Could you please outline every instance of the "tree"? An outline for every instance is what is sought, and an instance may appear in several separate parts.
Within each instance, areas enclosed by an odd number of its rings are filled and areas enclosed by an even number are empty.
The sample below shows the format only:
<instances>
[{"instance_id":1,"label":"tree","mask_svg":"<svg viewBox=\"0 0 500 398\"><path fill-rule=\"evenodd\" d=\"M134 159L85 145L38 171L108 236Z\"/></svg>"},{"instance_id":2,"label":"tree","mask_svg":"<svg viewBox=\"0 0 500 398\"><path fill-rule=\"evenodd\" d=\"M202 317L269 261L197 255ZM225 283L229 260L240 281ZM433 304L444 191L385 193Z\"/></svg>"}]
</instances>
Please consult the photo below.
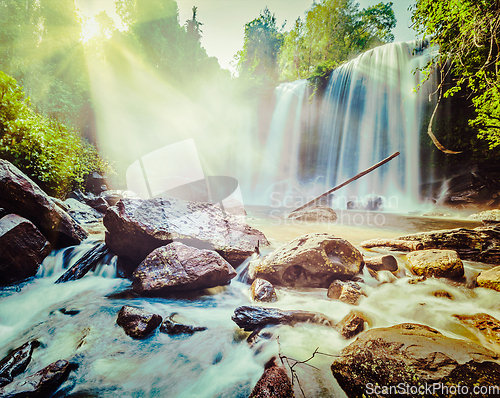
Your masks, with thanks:
<instances>
[{"instance_id":1,"label":"tree","mask_svg":"<svg viewBox=\"0 0 500 398\"><path fill-rule=\"evenodd\" d=\"M277 82L279 76L278 67L278 57L283 41L282 26L280 30L276 24L276 18L266 6L259 16L245 25L243 49L236 54L237 68L241 77L250 79L261 84Z\"/></svg>"},{"instance_id":2,"label":"tree","mask_svg":"<svg viewBox=\"0 0 500 398\"><path fill-rule=\"evenodd\" d=\"M329 75L332 69L363 51L385 43L392 42L395 37L390 33L396 22L391 3L381 3L359 11L359 4L351 0L321 0L309 9L305 21L297 20L294 28L286 34L280 57L281 79L286 80L294 78L323 78Z\"/></svg>"},{"instance_id":3,"label":"tree","mask_svg":"<svg viewBox=\"0 0 500 398\"><path fill-rule=\"evenodd\" d=\"M412 8L414 29L425 37L429 37L432 43L439 46L440 52L427 67L428 74L436 68L442 71L442 75L453 75L453 85L444 91L444 97L451 96L461 90L469 90L472 96L472 101L477 116L469 122L479 130L478 137L488 139L491 149L500 146L500 0L418 0Z\"/></svg>"}]
</instances>

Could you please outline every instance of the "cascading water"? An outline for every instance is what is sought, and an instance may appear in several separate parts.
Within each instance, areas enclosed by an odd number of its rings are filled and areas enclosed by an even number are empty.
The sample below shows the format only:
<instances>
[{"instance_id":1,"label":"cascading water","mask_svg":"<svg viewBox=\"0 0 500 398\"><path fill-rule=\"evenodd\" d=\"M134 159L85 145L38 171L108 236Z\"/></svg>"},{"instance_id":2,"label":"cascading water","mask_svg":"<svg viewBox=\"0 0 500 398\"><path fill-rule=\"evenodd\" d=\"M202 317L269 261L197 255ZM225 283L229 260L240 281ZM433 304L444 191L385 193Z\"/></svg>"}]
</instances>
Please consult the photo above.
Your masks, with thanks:
<instances>
[{"instance_id":1,"label":"cascading water","mask_svg":"<svg viewBox=\"0 0 500 398\"><path fill-rule=\"evenodd\" d=\"M425 66L436 50L423 47L421 42L389 44L370 50L333 71L321 105L315 105L319 111L317 120L307 123L301 120L302 102L304 107L312 107L309 103L303 101L307 85L305 81L282 84L277 90L277 103L265 151L267 159L273 159L263 165L258 185L262 203L270 204L273 199L279 198L279 202L283 205L291 187L295 190L294 196L313 197L332 188L387 157L398 150L402 154L390 163L339 191L335 203L336 207L345 208L348 201L361 202L370 194L382 196L385 207L395 211L411 208L419 203L419 142L423 119L428 108L429 95L435 85L432 79L424 84L418 92L414 90L422 79L422 74L416 70ZM297 105L292 106L291 96L297 99Z\"/></svg>"}]
</instances>

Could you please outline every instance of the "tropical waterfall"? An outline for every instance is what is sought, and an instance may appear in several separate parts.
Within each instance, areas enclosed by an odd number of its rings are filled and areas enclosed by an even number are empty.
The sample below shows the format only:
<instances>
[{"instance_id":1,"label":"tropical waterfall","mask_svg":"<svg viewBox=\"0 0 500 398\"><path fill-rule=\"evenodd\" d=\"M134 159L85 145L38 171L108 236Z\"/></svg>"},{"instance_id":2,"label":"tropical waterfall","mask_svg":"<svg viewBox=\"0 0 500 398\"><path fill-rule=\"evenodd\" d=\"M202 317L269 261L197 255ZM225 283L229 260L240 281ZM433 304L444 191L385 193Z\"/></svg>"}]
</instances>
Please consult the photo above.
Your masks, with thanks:
<instances>
[{"instance_id":1,"label":"tropical waterfall","mask_svg":"<svg viewBox=\"0 0 500 398\"><path fill-rule=\"evenodd\" d=\"M415 92L423 76L417 69L424 67L435 53L421 41L388 44L368 51L333 71L322 99L311 101L306 80L282 84L276 90L277 100L265 148L253 201L276 206L292 207L320 194L371 166L399 150L401 155L386 165L342 189L334 196L334 207L345 208L349 201L361 203L370 195L383 197L384 207L395 211L413 208L419 203L420 196L419 153L419 142L423 119L428 116L430 93L435 89L435 81L431 79Z\"/></svg>"}]
</instances>

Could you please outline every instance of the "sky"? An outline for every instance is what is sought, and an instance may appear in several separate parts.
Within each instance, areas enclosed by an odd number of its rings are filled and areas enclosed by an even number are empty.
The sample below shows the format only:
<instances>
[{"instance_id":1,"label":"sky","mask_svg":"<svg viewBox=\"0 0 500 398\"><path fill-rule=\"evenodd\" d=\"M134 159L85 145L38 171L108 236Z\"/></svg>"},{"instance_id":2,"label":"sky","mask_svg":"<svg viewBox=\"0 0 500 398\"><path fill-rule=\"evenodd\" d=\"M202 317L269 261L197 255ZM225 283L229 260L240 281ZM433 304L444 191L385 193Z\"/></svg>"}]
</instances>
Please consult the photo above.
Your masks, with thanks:
<instances>
[{"instance_id":1,"label":"sky","mask_svg":"<svg viewBox=\"0 0 500 398\"><path fill-rule=\"evenodd\" d=\"M267 6L271 12L275 14L279 27L286 21L285 30L290 30L298 16L303 17L305 13L313 4L313 0L177 0L179 11L179 20L182 26L192 16L192 6L198 6L197 19L203 23L201 44L206 50L208 55L216 57L223 68L233 70L230 64L234 56L243 46L244 24L258 17L261 11ZM396 41L407 41L415 39L415 32L410 28L411 20L411 14L408 10L409 5L413 4L414 0L393 0L393 8L398 22L393 32ZM90 18L104 9L111 17L116 18L113 0L75 0L76 5L84 15ZM382 0L357 0L361 8L365 8L380 2Z\"/></svg>"}]
</instances>

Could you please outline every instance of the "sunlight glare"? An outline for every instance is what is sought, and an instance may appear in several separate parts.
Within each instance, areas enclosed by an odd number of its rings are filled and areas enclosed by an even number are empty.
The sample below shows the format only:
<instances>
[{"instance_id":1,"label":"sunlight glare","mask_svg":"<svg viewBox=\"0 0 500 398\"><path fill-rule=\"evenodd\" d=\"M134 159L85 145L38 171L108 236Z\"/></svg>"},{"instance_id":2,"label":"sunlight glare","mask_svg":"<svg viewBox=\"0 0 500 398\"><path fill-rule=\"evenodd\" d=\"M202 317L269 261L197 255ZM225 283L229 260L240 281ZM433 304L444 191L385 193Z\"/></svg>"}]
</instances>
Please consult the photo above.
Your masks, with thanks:
<instances>
[{"instance_id":1,"label":"sunlight glare","mask_svg":"<svg viewBox=\"0 0 500 398\"><path fill-rule=\"evenodd\" d=\"M90 18L84 17L82 17L82 31L81 35L83 43L87 43L92 37L96 36L99 32L99 26L95 18L95 17Z\"/></svg>"}]
</instances>

